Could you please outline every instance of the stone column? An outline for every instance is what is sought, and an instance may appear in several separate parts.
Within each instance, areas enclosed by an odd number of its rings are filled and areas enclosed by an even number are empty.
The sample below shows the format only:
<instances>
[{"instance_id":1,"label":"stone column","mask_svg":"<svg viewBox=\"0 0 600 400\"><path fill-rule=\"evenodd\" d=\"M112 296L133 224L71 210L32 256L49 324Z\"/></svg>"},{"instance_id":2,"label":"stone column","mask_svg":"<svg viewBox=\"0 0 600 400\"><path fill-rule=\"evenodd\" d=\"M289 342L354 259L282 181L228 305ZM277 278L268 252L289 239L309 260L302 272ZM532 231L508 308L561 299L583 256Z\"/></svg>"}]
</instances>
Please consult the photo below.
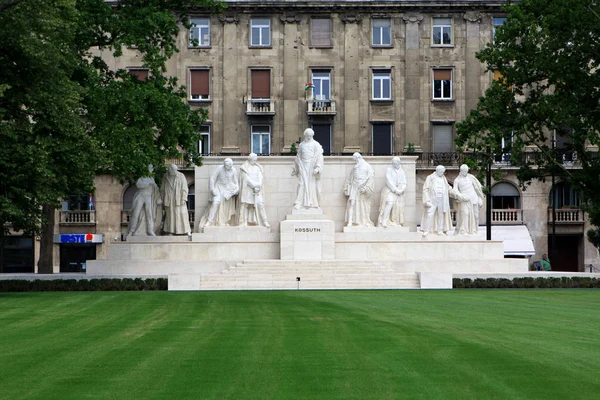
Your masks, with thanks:
<instances>
[{"instance_id":1,"label":"stone column","mask_svg":"<svg viewBox=\"0 0 600 400\"><path fill-rule=\"evenodd\" d=\"M345 25L344 44L344 132L344 146L341 152L351 154L355 152L366 151L360 147L360 98L359 83L361 76L360 69L359 50L360 36L358 26L361 20L360 15L345 15L340 18ZM338 101L341 99L337 98L334 100Z\"/></svg>"},{"instance_id":2,"label":"stone column","mask_svg":"<svg viewBox=\"0 0 600 400\"><path fill-rule=\"evenodd\" d=\"M301 20L299 15L290 15L282 14L279 19L283 22L284 30L284 45L282 66L283 76L283 96L280 107L277 112L283 112L283 147L281 151L288 154L292 143L297 141L300 136L298 127L300 114L305 107L304 96L304 88L299 69L299 48L302 44L302 40L298 32L298 24Z\"/></svg>"},{"instance_id":3,"label":"stone column","mask_svg":"<svg viewBox=\"0 0 600 400\"><path fill-rule=\"evenodd\" d=\"M239 19L237 15L221 15L220 19L224 26L223 33L223 41L221 54L222 60L221 64L222 68L221 91L222 110L220 123L221 127L219 140L220 139L221 147L219 151L224 154L235 154L240 152L239 144L240 128L240 123L245 120L245 111L241 99L245 94L246 88L245 81L246 75L239 77L239 65L237 36ZM243 88L240 92L240 87Z\"/></svg>"},{"instance_id":4,"label":"stone column","mask_svg":"<svg viewBox=\"0 0 600 400\"><path fill-rule=\"evenodd\" d=\"M465 68L464 76L470 78L464 79L465 115L459 115L462 120L470 111L476 107L479 96L482 95L480 86L481 68L481 63L476 57L476 52L480 50L481 45L480 30L480 25L482 18L482 14L473 11L469 11L462 16L466 22Z\"/></svg>"},{"instance_id":5,"label":"stone column","mask_svg":"<svg viewBox=\"0 0 600 400\"><path fill-rule=\"evenodd\" d=\"M407 14L402 17L406 27L405 42L405 69L404 73L405 79L405 108L404 112L405 124L405 147L409 142L414 144L415 151L419 152L422 151L422 141L426 139L423 134L421 120L421 78L420 39L419 26L424 17L420 14ZM428 78L430 75L429 70L424 72Z\"/></svg>"}]
</instances>

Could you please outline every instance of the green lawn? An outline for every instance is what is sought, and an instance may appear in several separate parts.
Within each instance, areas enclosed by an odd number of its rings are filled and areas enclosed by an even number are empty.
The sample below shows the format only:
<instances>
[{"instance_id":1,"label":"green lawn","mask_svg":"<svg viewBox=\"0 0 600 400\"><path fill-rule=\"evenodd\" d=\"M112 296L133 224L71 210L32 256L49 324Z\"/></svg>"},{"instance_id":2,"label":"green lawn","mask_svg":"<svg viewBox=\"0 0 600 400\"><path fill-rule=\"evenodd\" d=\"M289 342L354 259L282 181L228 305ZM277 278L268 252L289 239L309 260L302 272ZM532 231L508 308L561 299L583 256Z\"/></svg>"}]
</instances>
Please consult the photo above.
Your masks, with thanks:
<instances>
[{"instance_id":1,"label":"green lawn","mask_svg":"<svg viewBox=\"0 0 600 400\"><path fill-rule=\"evenodd\" d=\"M159 292L0 293L0 399L12 399L344 399L596 399L600 397L600 290L511 290L212 292L193 293Z\"/></svg>"}]
</instances>

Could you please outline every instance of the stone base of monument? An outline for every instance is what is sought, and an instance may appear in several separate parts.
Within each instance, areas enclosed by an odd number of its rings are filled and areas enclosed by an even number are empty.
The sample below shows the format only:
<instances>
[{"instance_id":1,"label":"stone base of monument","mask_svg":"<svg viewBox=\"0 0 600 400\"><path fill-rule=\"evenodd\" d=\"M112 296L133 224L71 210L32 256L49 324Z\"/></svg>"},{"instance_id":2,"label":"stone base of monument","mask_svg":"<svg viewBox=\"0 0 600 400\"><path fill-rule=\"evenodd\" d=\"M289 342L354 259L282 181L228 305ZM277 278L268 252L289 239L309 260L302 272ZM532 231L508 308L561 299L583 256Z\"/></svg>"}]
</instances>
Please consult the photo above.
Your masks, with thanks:
<instances>
[{"instance_id":1,"label":"stone base of monument","mask_svg":"<svg viewBox=\"0 0 600 400\"><path fill-rule=\"evenodd\" d=\"M386 228L373 226L368 227L358 226L343 226L343 233L354 233L358 234L373 233L378 233L378 235L385 235L389 233L407 233L411 231L408 227L398 226L390 226Z\"/></svg>"},{"instance_id":2,"label":"stone base of monument","mask_svg":"<svg viewBox=\"0 0 600 400\"><path fill-rule=\"evenodd\" d=\"M318 210L293 210L292 215L287 215L286 219L280 223L280 248L281 260L333 260L335 257L335 222Z\"/></svg>"}]
</instances>

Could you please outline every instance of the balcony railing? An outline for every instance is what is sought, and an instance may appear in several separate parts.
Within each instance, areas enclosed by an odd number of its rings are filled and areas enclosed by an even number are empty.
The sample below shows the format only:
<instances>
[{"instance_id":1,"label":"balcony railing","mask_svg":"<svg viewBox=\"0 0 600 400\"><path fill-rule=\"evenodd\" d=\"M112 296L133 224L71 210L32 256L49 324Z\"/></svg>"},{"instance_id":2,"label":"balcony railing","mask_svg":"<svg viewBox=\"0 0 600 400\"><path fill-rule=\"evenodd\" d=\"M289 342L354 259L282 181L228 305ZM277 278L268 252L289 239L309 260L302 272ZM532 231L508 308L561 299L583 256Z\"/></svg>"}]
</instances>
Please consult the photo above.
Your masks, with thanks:
<instances>
[{"instance_id":1,"label":"balcony railing","mask_svg":"<svg viewBox=\"0 0 600 400\"><path fill-rule=\"evenodd\" d=\"M249 99L247 102L247 106L246 115L275 115L275 103L273 99Z\"/></svg>"},{"instance_id":2,"label":"balcony railing","mask_svg":"<svg viewBox=\"0 0 600 400\"><path fill-rule=\"evenodd\" d=\"M307 111L308 115L336 115L336 105L334 99L311 99L307 101L308 108Z\"/></svg>"},{"instance_id":3,"label":"balcony railing","mask_svg":"<svg viewBox=\"0 0 600 400\"><path fill-rule=\"evenodd\" d=\"M454 152L432 152L428 153L415 153L419 156L416 162L417 166L424 167L434 167L438 165L449 166L458 166L463 163L464 158L462 153Z\"/></svg>"},{"instance_id":4,"label":"balcony railing","mask_svg":"<svg viewBox=\"0 0 600 400\"><path fill-rule=\"evenodd\" d=\"M71 211L60 211L60 224L86 225L96 225L96 210L73 210Z\"/></svg>"},{"instance_id":5,"label":"balcony railing","mask_svg":"<svg viewBox=\"0 0 600 400\"><path fill-rule=\"evenodd\" d=\"M556 209L556 224L580 224L584 223L584 212L580 209L575 208L571 209ZM548 223L554 223L552 209L550 207L548 210Z\"/></svg>"},{"instance_id":6,"label":"balcony railing","mask_svg":"<svg viewBox=\"0 0 600 400\"><path fill-rule=\"evenodd\" d=\"M492 209L491 213L492 215L492 224L523 224L523 209Z\"/></svg>"}]
</instances>

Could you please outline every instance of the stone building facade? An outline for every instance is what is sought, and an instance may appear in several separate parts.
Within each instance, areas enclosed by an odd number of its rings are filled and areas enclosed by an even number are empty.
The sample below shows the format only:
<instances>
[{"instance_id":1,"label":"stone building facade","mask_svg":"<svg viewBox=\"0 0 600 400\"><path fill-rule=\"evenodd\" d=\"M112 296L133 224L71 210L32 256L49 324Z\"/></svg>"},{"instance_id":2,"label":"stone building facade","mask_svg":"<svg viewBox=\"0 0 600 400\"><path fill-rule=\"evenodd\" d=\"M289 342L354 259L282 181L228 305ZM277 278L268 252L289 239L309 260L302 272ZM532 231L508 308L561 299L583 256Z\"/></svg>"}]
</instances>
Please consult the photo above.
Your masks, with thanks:
<instances>
[{"instance_id":1,"label":"stone building facade","mask_svg":"<svg viewBox=\"0 0 600 400\"><path fill-rule=\"evenodd\" d=\"M313 128L327 155L342 156L358 151L365 155L387 157L406 153L417 155L417 189L438 163L447 166L449 179L457 175L461 157L454 145L455 124L465 118L495 77L476 59L475 54L493 40L495 27L504 22L503 1L492 0L434 1L344 1L276 0L264 1L226 0L227 7L222 15L211 15L200 9L192 13L194 25L190 31L182 29L178 41L180 52L168 61L168 72L188 87L188 102L194 108L205 108L209 115L197 150L207 156L239 156L254 152L263 157L290 154L306 126ZM588 226L577 195L564 185L557 188L555 197L559 207L556 224L551 221L551 183L535 182L524 191L519 186L512 168L500 154L497 166L503 168L503 180L493 183L493 225L527 225L537 251L531 262L540 259L543 253L555 254L557 270L583 271L590 264L600 264L599 252L584 238ZM96 183L94 221L83 229L104 234L104 243L97 246L96 257L101 258L109 240L120 240L127 217L127 189L108 176L99 176ZM101 54L113 68L125 68L143 76L140 57L136 49L128 49L117 60L108 52ZM56 233L79 231L84 227L64 222L57 224ZM190 186L194 183L193 168L185 170ZM57 256L55 271L62 270ZM481 210L481 223L485 224L485 212ZM417 190L417 209L421 195ZM548 247L554 241L555 251Z\"/></svg>"}]
</instances>

